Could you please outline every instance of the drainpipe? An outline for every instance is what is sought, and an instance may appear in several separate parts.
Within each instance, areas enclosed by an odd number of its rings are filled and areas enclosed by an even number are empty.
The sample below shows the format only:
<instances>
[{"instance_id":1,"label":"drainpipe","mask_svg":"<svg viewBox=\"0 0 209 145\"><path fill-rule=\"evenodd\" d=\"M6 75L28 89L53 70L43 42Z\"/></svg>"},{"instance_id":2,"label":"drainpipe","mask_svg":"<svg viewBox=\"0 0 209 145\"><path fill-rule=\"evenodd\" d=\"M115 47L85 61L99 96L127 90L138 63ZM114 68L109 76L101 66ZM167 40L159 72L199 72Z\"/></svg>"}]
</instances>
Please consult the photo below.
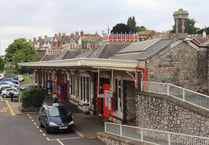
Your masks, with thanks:
<instances>
[{"instance_id":1,"label":"drainpipe","mask_svg":"<svg viewBox=\"0 0 209 145\"><path fill-rule=\"evenodd\" d=\"M137 65L136 68L140 70L143 70L144 76L144 92L146 92L146 68L142 67Z\"/></svg>"}]
</instances>

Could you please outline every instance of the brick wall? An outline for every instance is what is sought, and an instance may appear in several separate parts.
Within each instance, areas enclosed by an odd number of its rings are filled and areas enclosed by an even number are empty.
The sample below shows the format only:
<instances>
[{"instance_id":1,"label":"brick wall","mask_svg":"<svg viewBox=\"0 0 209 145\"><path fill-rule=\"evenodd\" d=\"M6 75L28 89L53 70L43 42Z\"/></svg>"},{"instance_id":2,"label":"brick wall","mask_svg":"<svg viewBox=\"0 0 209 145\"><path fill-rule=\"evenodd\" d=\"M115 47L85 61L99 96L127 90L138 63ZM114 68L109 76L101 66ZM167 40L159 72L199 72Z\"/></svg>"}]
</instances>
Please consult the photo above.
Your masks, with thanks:
<instances>
[{"instance_id":1,"label":"brick wall","mask_svg":"<svg viewBox=\"0 0 209 145\"><path fill-rule=\"evenodd\" d=\"M145 93L147 94L139 93L138 92L136 103L136 121L137 125L141 127L162 130L186 134L188 134L200 136L205 136L209 137L209 112L191 105L184 102L180 102L177 100L170 97L166 96L151 94Z\"/></svg>"}]
</instances>

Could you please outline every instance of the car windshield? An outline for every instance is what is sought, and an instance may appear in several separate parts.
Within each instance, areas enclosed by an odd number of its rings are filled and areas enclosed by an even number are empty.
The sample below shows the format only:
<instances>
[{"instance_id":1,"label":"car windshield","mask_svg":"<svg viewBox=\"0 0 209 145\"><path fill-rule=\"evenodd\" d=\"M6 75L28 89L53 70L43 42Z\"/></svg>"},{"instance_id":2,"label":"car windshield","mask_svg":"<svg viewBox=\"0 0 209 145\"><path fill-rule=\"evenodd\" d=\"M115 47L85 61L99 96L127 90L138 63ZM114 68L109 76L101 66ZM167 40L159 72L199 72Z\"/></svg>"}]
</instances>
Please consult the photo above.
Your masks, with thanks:
<instances>
[{"instance_id":1,"label":"car windshield","mask_svg":"<svg viewBox=\"0 0 209 145\"><path fill-rule=\"evenodd\" d=\"M50 107L48 111L49 111L49 116L53 117L66 116L67 114L67 112L65 108L61 107Z\"/></svg>"}]
</instances>

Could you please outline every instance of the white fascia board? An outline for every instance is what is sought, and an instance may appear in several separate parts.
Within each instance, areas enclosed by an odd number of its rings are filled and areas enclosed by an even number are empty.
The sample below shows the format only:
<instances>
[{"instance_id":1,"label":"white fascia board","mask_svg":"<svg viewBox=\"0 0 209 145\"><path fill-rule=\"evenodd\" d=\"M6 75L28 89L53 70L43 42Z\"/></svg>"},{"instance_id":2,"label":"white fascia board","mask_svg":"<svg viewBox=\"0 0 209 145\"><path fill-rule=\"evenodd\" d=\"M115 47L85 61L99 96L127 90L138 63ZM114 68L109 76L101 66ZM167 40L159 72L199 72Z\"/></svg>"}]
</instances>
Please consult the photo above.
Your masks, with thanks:
<instances>
[{"instance_id":1,"label":"white fascia board","mask_svg":"<svg viewBox=\"0 0 209 145\"><path fill-rule=\"evenodd\" d=\"M32 67L84 67L89 68L87 67L94 68L106 69L121 70L135 70L137 65L144 67L144 62L135 61L131 60L127 60L109 59L91 58L77 58L73 59L69 59L52 61L43 61L35 62L23 63L19 63L19 66Z\"/></svg>"}]
</instances>

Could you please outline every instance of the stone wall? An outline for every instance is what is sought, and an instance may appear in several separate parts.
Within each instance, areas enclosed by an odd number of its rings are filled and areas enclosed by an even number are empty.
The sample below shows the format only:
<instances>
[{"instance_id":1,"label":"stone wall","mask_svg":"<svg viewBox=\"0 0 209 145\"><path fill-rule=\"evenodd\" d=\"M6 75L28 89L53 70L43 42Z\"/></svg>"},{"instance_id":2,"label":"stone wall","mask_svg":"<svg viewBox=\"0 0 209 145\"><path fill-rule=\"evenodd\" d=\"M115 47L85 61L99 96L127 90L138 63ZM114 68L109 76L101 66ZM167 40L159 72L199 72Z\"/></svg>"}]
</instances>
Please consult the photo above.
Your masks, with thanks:
<instances>
[{"instance_id":1,"label":"stone wall","mask_svg":"<svg viewBox=\"0 0 209 145\"><path fill-rule=\"evenodd\" d=\"M205 136L209 137L209 112L200 108L198 108L187 103L183 102L182 102L171 97L160 95L153 94L149 93L138 93L136 103L136 120L137 126L148 128L161 130L173 132L193 135L200 136Z\"/></svg>"},{"instance_id":2,"label":"stone wall","mask_svg":"<svg viewBox=\"0 0 209 145\"><path fill-rule=\"evenodd\" d=\"M127 87L126 86L127 94L126 92L127 96L126 97L127 101L126 106L127 110L126 108L127 118L126 117L127 121L134 121L134 123L136 118L135 113L136 108L135 105L136 102L135 95L137 91L134 85L134 82L132 81L126 81L127 85L126 83Z\"/></svg>"},{"instance_id":3,"label":"stone wall","mask_svg":"<svg viewBox=\"0 0 209 145\"><path fill-rule=\"evenodd\" d=\"M198 51L197 56L198 63L197 66L197 70L198 86L200 87L197 87L197 91L203 93L207 94L207 91L208 93L209 94L208 90L209 91L208 75L209 63L208 65L209 60L208 53L206 48L200 48L200 51Z\"/></svg>"},{"instance_id":4,"label":"stone wall","mask_svg":"<svg viewBox=\"0 0 209 145\"><path fill-rule=\"evenodd\" d=\"M208 68L207 66L208 70L206 71L208 71L207 75L208 87L209 88L209 48L207 49L208 51ZM208 90L208 95L209 93L209 89Z\"/></svg>"},{"instance_id":5,"label":"stone wall","mask_svg":"<svg viewBox=\"0 0 209 145\"><path fill-rule=\"evenodd\" d=\"M207 94L208 92L208 80L207 73L208 67L207 69L208 64L207 59L208 61L207 51L202 51L194 46L191 45L187 42L179 40L175 42L175 46L170 46L164 49L154 56L147 61L147 81L163 82L175 84L189 89Z\"/></svg>"}]
</instances>

